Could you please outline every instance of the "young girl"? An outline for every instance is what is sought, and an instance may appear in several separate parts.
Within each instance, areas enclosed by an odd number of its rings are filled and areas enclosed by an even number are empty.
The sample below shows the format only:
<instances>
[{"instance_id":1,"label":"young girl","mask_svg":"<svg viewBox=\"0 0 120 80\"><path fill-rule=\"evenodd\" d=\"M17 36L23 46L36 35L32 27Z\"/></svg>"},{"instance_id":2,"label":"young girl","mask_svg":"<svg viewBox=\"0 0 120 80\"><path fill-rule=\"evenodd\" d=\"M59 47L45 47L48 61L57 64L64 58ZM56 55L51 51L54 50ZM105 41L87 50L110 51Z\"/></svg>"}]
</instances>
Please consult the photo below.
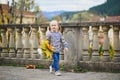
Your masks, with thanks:
<instances>
[{"instance_id":1,"label":"young girl","mask_svg":"<svg viewBox=\"0 0 120 80\"><path fill-rule=\"evenodd\" d=\"M66 41L64 39L62 35L59 30L61 28L58 26L58 22L55 20L54 20L50 22L49 26L49 30L46 34L46 38L49 42L49 43L54 49L54 51L52 57L53 61L50 67L48 68L50 68L50 72L52 72L52 68L54 68L55 71L55 75L60 76L61 74L59 71L59 65L58 67L59 63L59 58L60 52L62 48L62 42L64 44L64 48L67 50L68 50L68 46Z\"/></svg>"}]
</instances>

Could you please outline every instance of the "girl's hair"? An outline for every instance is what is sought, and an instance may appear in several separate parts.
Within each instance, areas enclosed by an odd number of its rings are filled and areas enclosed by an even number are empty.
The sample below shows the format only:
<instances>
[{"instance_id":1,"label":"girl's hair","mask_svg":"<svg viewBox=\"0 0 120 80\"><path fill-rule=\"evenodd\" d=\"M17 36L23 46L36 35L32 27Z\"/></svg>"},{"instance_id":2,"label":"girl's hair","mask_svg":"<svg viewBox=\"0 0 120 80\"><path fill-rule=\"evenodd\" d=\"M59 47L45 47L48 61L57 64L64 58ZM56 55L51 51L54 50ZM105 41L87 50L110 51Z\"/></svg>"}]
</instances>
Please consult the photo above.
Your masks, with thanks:
<instances>
[{"instance_id":1,"label":"girl's hair","mask_svg":"<svg viewBox=\"0 0 120 80\"><path fill-rule=\"evenodd\" d=\"M57 24L59 29L57 30L61 32L62 30L61 26L59 24L56 20L53 20L49 23L48 30L51 31L50 26L52 26L53 23Z\"/></svg>"}]
</instances>

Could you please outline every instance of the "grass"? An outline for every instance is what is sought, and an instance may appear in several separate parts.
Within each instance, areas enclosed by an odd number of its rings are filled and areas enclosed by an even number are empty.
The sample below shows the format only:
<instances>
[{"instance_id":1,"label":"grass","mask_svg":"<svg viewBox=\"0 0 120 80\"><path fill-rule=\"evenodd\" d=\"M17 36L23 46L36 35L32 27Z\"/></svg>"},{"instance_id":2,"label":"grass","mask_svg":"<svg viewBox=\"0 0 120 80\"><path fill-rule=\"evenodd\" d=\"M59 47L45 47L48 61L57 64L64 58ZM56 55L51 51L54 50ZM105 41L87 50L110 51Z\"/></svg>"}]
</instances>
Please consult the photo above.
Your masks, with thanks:
<instances>
[{"instance_id":1,"label":"grass","mask_svg":"<svg viewBox=\"0 0 120 80\"><path fill-rule=\"evenodd\" d=\"M85 69L80 68L82 67L76 66L75 66L71 68L68 70L66 69L64 65L60 65L60 69L61 71L65 71L76 72L87 72L89 70Z\"/></svg>"},{"instance_id":2,"label":"grass","mask_svg":"<svg viewBox=\"0 0 120 80\"><path fill-rule=\"evenodd\" d=\"M0 64L0 66L7 66L20 67L25 67L25 65L13 64ZM41 65L35 65L36 67L36 69L45 69L45 67Z\"/></svg>"}]
</instances>

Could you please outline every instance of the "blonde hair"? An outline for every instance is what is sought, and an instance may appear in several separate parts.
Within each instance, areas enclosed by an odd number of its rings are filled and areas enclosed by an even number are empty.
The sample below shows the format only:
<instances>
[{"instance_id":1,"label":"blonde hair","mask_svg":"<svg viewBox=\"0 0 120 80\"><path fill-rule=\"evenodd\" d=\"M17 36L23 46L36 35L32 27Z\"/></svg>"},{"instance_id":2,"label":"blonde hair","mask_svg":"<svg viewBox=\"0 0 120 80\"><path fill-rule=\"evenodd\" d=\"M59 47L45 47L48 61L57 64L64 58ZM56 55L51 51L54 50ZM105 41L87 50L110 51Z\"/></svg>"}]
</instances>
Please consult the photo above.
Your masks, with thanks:
<instances>
[{"instance_id":1,"label":"blonde hair","mask_svg":"<svg viewBox=\"0 0 120 80\"><path fill-rule=\"evenodd\" d=\"M49 24L50 27L52 24L57 24L58 26L58 22L56 20L52 20Z\"/></svg>"},{"instance_id":2,"label":"blonde hair","mask_svg":"<svg viewBox=\"0 0 120 80\"><path fill-rule=\"evenodd\" d=\"M61 27L57 21L58 20L53 20L49 23L48 30L51 31L50 26L53 26L51 25L56 24L58 27L58 31L62 32L60 31L62 31Z\"/></svg>"}]
</instances>

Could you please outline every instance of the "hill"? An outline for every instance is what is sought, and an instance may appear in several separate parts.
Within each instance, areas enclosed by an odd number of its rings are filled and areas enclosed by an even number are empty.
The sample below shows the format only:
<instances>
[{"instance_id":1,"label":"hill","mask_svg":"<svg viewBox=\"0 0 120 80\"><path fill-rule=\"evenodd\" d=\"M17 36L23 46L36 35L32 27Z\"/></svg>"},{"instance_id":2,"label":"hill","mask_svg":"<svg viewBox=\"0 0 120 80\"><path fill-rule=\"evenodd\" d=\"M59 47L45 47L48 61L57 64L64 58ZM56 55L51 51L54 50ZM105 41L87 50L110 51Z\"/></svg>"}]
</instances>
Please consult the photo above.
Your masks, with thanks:
<instances>
[{"instance_id":1,"label":"hill","mask_svg":"<svg viewBox=\"0 0 120 80\"><path fill-rule=\"evenodd\" d=\"M45 11L42 11L43 16L47 18L49 20L53 19L55 16L59 16L61 19L62 21L63 16L67 19L68 19L75 14L81 11L65 11L61 10L59 11L53 11L49 12ZM42 14L40 13L39 13L35 16L40 16Z\"/></svg>"},{"instance_id":2,"label":"hill","mask_svg":"<svg viewBox=\"0 0 120 80\"><path fill-rule=\"evenodd\" d=\"M120 0L107 0L105 3L91 8L90 7L89 11L97 13L101 15L115 16L116 16L120 15Z\"/></svg>"},{"instance_id":3,"label":"hill","mask_svg":"<svg viewBox=\"0 0 120 80\"><path fill-rule=\"evenodd\" d=\"M73 14L73 16L67 21L76 22L80 22L93 21L99 21L100 17L100 16L94 13L92 13L88 11L82 11L80 12L79 12L75 14Z\"/></svg>"},{"instance_id":4,"label":"hill","mask_svg":"<svg viewBox=\"0 0 120 80\"><path fill-rule=\"evenodd\" d=\"M65 17L66 19L66 20L70 18L75 14L79 13L81 11L67 11L63 12L63 13L59 15L62 20L62 17Z\"/></svg>"},{"instance_id":5,"label":"hill","mask_svg":"<svg viewBox=\"0 0 120 80\"><path fill-rule=\"evenodd\" d=\"M61 10L59 11L54 11L50 12L44 11L42 12L44 16L48 18L49 19L50 19L57 15L60 15L65 12Z\"/></svg>"}]
</instances>

